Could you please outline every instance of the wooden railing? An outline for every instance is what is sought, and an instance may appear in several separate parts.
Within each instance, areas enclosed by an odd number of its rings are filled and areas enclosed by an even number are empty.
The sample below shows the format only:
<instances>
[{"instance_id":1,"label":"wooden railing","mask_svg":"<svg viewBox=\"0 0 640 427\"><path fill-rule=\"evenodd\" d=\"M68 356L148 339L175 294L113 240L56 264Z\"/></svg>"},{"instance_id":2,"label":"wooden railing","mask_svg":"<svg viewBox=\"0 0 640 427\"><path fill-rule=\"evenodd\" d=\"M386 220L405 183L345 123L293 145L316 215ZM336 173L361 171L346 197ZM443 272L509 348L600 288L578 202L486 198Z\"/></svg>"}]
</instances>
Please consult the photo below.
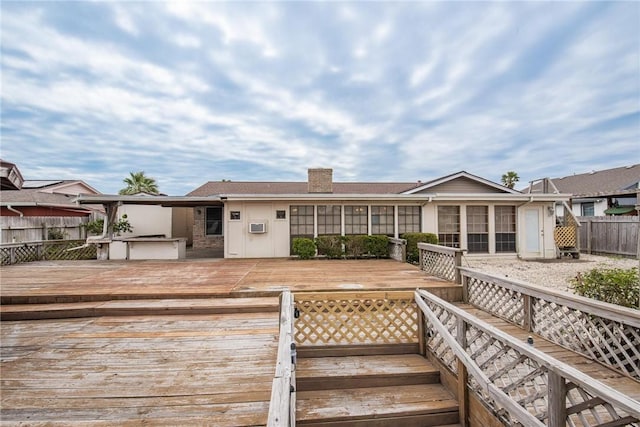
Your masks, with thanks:
<instances>
[{"instance_id":1,"label":"wooden railing","mask_svg":"<svg viewBox=\"0 0 640 427\"><path fill-rule=\"evenodd\" d=\"M6 265L43 260L75 260L96 259L96 245L85 245L85 240L50 240L48 241L41 241L17 243L0 244L0 265Z\"/></svg>"},{"instance_id":2,"label":"wooden railing","mask_svg":"<svg viewBox=\"0 0 640 427\"><path fill-rule=\"evenodd\" d=\"M390 258L400 262L406 262L406 251L407 241L404 239L389 238L389 256Z\"/></svg>"},{"instance_id":3,"label":"wooden railing","mask_svg":"<svg viewBox=\"0 0 640 427\"><path fill-rule=\"evenodd\" d=\"M640 403L595 380L590 377L495 328L460 309L422 290L417 290L415 294L416 303L425 317L424 342L429 352L458 377L458 399L464 401L463 393L470 389L505 425L548 426L554 427L567 425L596 426L614 426L631 424L640 421ZM466 420L467 414L461 413L461 421ZM461 403L461 412L465 411L466 405Z\"/></svg>"},{"instance_id":4,"label":"wooden railing","mask_svg":"<svg viewBox=\"0 0 640 427\"><path fill-rule=\"evenodd\" d=\"M434 276L460 284L461 280L458 269L461 265L463 250L449 247L418 242L420 269Z\"/></svg>"},{"instance_id":5,"label":"wooden railing","mask_svg":"<svg viewBox=\"0 0 640 427\"><path fill-rule=\"evenodd\" d=\"M280 301L280 319L279 338L277 360L275 374L273 381L268 417L267 426L272 427L295 427L295 409L296 393L295 366L297 361L296 352L296 346L293 340L293 318L294 314L293 297L289 291L285 291L281 294Z\"/></svg>"},{"instance_id":6,"label":"wooden railing","mask_svg":"<svg viewBox=\"0 0 640 427\"><path fill-rule=\"evenodd\" d=\"M467 268L459 268L463 281L463 298L465 302L506 320L564 347L610 366L620 372L640 380L640 311L602 302L587 298L536 286L515 280L498 277Z\"/></svg>"},{"instance_id":7,"label":"wooden railing","mask_svg":"<svg viewBox=\"0 0 640 427\"><path fill-rule=\"evenodd\" d=\"M395 344L418 343L418 330L417 311L412 292L400 291L391 291L387 292L369 292L295 293L295 306L300 316L295 320L294 335L296 343L301 346L371 344Z\"/></svg>"}]
</instances>

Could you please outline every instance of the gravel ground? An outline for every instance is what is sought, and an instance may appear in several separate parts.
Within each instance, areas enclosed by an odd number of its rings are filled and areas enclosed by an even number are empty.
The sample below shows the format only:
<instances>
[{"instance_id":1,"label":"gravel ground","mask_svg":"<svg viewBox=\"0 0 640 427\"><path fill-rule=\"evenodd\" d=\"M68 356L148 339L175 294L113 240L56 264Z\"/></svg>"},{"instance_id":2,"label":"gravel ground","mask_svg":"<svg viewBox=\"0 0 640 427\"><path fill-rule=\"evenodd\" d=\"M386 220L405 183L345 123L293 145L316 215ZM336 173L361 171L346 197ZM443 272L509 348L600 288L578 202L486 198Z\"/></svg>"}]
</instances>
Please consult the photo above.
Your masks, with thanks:
<instances>
[{"instance_id":1,"label":"gravel ground","mask_svg":"<svg viewBox=\"0 0 640 427\"><path fill-rule=\"evenodd\" d=\"M576 276L578 272L584 273L594 268L619 268L628 269L638 267L639 261L635 259L582 254L578 260L570 258L535 261L526 261L515 258L491 258L463 257L462 266L476 269L491 274L510 278L541 286L554 288L558 290L572 292L569 281Z\"/></svg>"}]
</instances>

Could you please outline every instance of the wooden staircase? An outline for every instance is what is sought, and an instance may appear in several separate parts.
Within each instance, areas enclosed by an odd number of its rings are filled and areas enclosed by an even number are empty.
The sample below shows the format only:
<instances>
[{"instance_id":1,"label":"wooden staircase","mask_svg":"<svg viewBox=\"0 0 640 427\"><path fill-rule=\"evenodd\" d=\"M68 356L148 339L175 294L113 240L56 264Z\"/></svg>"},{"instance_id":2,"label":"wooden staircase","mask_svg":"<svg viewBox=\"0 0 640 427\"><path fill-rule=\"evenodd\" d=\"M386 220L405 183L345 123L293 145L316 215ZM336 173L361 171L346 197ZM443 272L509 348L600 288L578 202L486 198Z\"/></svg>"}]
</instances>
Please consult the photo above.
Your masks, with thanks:
<instances>
[{"instance_id":1,"label":"wooden staircase","mask_svg":"<svg viewBox=\"0 0 640 427\"><path fill-rule=\"evenodd\" d=\"M389 346L383 351L373 351L365 347L359 352L346 345L344 350L336 349L328 356L301 349L296 370L297 393L296 414L296 424L308 426L358 427L415 426L436 426L455 425L459 422L458 401L441 385L439 371L420 354L402 353L402 346L398 346L399 354L389 354Z\"/></svg>"}]
</instances>

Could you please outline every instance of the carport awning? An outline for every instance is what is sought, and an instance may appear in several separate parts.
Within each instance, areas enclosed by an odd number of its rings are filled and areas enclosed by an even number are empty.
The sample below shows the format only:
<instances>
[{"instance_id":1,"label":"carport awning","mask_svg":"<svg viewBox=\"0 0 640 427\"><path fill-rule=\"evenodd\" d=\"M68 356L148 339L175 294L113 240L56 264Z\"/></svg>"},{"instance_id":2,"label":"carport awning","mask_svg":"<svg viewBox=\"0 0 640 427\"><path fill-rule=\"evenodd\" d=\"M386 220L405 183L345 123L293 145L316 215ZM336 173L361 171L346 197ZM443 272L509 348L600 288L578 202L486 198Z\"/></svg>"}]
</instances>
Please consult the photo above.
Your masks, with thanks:
<instances>
[{"instance_id":1,"label":"carport awning","mask_svg":"<svg viewBox=\"0 0 640 427\"><path fill-rule=\"evenodd\" d=\"M604 212L607 215L622 215L634 212L636 210L634 206L622 206L620 207L615 207L606 209Z\"/></svg>"}]
</instances>

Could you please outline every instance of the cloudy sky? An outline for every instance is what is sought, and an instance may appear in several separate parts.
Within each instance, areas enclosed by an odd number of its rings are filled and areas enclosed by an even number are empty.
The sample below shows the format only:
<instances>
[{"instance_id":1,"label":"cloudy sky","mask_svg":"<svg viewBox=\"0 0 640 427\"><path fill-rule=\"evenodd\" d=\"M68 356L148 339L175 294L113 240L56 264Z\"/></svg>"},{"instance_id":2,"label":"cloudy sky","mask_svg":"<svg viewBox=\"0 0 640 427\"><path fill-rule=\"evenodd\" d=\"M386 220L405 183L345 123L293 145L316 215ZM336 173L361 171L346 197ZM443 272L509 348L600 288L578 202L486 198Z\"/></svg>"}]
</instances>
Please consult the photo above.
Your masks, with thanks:
<instances>
[{"instance_id":1,"label":"cloudy sky","mask_svg":"<svg viewBox=\"0 0 640 427\"><path fill-rule=\"evenodd\" d=\"M502 173L513 169L521 176L520 187L536 177L568 175L640 162L640 2L274 2L17 2L1 1L1 158L17 164L26 179L82 179L104 193L117 193L129 172L141 170L158 181L161 192L181 196L210 180L306 180L307 167L332 167L338 181L425 181L462 170L499 182Z\"/></svg>"}]
</instances>

